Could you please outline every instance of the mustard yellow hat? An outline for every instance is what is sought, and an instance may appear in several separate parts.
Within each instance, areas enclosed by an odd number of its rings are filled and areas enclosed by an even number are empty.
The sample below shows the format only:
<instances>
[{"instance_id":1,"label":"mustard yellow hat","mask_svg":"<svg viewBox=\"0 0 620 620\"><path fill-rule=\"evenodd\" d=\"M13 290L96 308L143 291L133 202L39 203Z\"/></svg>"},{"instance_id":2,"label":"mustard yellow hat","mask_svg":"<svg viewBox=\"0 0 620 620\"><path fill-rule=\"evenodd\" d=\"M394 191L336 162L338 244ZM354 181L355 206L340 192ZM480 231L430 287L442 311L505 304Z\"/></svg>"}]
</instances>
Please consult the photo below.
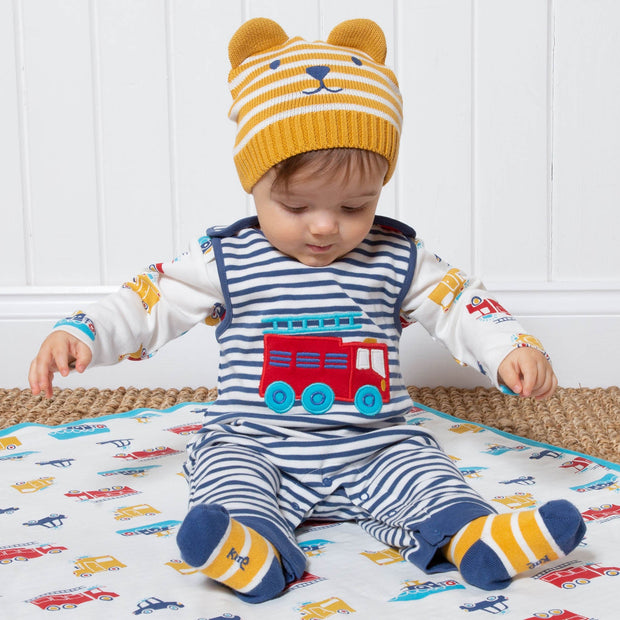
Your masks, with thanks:
<instances>
[{"instance_id":1,"label":"mustard yellow hat","mask_svg":"<svg viewBox=\"0 0 620 620\"><path fill-rule=\"evenodd\" d=\"M249 194L257 181L274 165L294 155L314 150L334 148L359 148L382 154L390 162L385 182L392 176L397 158L402 122L402 100L396 77L385 64L386 46L384 33L374 21L363 19L345 21L334 28L326 41L308 42L299 37L289 38L280 25L267 18L255 18L243 24L233 36L229 44L229 57L232 68L229 75L229 84L233 101L228 117L238 124L233 158L243 187Z\"/></svg>"}]
</instances>

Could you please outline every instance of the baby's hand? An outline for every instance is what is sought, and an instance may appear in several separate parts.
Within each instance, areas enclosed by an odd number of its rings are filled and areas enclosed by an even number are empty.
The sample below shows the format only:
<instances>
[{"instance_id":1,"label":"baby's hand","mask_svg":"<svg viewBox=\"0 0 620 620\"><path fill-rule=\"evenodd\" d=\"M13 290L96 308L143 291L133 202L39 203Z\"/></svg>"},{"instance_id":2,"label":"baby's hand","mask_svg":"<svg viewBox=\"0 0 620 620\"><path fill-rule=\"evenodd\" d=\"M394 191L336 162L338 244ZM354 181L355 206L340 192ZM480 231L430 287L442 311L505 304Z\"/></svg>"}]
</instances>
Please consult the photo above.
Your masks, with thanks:
<instances>
[{"instance_id":1,"label":"baby's hand","mask_svg":"<svg viewBox=\"0 0 620 620\"><path fill-rule=\"evenodd\" d=\"M540 351L530 347L522 347L514 350L506 356L499 366L498 372L500 381L514 392L524 397L533 396L540 400L552 395L557 386L557 379L550 363Z\"/></svg>"},{"instance_id":2,"label":"baby's hand","mask_svg":"<svg viewBox=\"0 0 620 620\"><path fill-rule=\"evenodd\" d=\"M44 391L47 398L53 397L52 385L54 372L59 372L63 377L69 374L71 364L75 364L75 368L79 373L83 372L92 360L92 354L88 346L67 332L61 331L55 331L45 339L36 357L31 364L29 374L29 381L32 393L36 396Z\"/></svg>"}]
</instances>

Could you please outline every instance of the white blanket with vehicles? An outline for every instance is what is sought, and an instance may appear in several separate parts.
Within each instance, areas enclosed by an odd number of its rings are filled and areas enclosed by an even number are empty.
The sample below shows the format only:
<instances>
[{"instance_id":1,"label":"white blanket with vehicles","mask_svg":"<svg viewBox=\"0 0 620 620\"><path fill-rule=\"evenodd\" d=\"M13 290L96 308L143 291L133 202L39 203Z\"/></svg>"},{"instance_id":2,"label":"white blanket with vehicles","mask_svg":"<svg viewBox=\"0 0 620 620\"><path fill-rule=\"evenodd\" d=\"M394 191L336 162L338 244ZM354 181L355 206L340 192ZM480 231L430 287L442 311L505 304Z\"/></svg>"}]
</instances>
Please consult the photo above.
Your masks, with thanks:
<instances>
[{"instance_id":1,"label":"white blanket with vehicles","mask_svg":"<svg viewBox=\"0 0 620 620\"><path fill-rule=\"evenodd\" d=\"M395 618L439 619L501 615L520 620L539 618L601 620L617 618L620 581L620 466L499 432L420 406L413 407L408 420L432 431L472 485L504 511L533 508L549 500L564 497L578 505L588 525L587 537L570 557L533 568L503 591L487 592L467 585L457 572L427 575L351 523L306 522L298 531L298 541L308 558L307 573L280 597L257 606L243 603L224 587L213 582L181 561L174 537L186 510L187 488L182 472L187 438L199 428L205 405L192 403L165 410L141 410L54 427L27 424L0 431L0 608L2 618L61 618L121 618L153 613L155 619L312 620L351 614L360 619Z\"/></svg>"}]
</instances>

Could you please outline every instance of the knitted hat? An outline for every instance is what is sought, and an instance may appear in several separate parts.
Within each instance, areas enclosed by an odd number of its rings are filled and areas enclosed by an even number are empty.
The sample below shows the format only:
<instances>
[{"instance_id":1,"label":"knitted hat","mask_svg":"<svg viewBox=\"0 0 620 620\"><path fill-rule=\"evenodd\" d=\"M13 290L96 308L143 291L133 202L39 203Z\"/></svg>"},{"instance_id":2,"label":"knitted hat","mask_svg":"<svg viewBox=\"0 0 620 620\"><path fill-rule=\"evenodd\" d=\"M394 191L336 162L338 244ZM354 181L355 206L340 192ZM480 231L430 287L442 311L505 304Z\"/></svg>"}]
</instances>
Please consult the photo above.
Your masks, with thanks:
<instances>
[{"instance_id":1,"label":"knitted hat","mask_svg":"<svg viewBox=\"0 0 620 620\"><path fill-rule=\"evenodd\" d=\"M383 30L371 20L357 19L343 22L333 29L326 42L308 42L299 37L290 38L276 22L265 18L255 18L242 25L233 36L229 45L229 56L232 68L229 75L229 84L233 101L229 116L237 125L234 159L242 185L248 193L258 180L274 165L294 155L314 150L336 148L357 148L372 151L384 156L390 162L385 182L389 180L396 164L402 120L402 100L395 74L385 66L386 44Z\"/></svg>"}]
</instances>

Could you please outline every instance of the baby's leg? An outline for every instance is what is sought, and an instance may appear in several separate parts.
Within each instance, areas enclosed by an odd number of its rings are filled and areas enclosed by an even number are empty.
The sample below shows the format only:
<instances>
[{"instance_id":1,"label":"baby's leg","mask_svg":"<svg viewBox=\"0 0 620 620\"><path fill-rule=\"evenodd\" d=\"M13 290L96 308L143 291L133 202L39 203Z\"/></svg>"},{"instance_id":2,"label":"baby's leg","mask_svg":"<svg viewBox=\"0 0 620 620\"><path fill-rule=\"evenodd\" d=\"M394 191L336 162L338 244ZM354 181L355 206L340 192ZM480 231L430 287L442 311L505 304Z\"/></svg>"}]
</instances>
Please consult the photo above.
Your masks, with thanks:
<instances>
[{"instance_id":1,"label":"baby's leg","mask_svg":"<svg viewBox=\"0 0 620 620\"><path fill-rule=\"evenodd\" d=\"M245 601L257 603L277 596L288 582L300 577L305 567L305 556L296 543L292 529L280 512L276 495L280 484L279 472L273 465L250 449L240 446L211 445L192 453L187 466L190 482L190 509L178 532L177 542L184 560L190 565L199 567L210 577L230 587Z\"/></svg>"},{"instance_id":2,"label":"baby's leg","mask_svg":"<svg viewBox=\"0 0 620 620\"><path fill-rule=\"evenodd\" d=\"M565 499L547 502L539 510L526 510L509 514L500 514L481 517L464 526L444 549L447 558L457 566L464 579L473 585L487 590L500 589L508 586L513 576L539 565L555 560L568 554L579 544L585 533L585 525L578 509Z\"/></svg>"},{"instance_id":3,"label":"baby's leg","mask_svg":"<svg viewBox=\"0 0 620 620\"><path fill-rule=\"evenodd\" d=\"M403 557L429 573L441 572L458 567L465 580L481 588L493 589L506 587L513 576L539 563L554 560L571 552L583 538L585 527L579 511L566 500L550 502L538 510L500 515L466 483L462 475L447 456L430 442L424 445L417 439L403 442L387 449L365 468L360 469L354 484L346 488L350 498L369 512L368 517L358 519L361 527L386 544L399 548Z\"/></svg>"}]
</instances>

